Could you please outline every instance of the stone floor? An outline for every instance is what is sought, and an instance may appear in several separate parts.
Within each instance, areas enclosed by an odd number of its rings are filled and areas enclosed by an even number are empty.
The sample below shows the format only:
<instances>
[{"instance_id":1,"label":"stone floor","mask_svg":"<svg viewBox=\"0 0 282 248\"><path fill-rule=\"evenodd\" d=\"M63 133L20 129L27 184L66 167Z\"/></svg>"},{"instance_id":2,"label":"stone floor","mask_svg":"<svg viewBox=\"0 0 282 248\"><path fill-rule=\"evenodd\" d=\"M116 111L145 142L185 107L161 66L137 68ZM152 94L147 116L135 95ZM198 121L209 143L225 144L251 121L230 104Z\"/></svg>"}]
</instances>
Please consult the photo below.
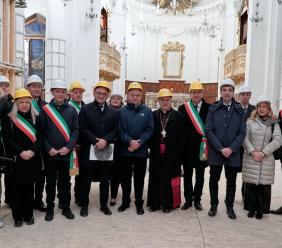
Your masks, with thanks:
<instances>
[{"instance_id":1,"label":"stone floor","mask_svg":"<svg viewBox=\"0 0 282 248\"><path fill-rule=\"evenodd\" d=\"M137 216L133 206L127 211L123 213L117 213L117 206L112 208L113 212L113 216L105 216L99 211L98 204L98 183L92 185L91 199L92 199L89 211L89 215L86 219L79 216L79 210L72 201L72 208L76 216L75 220L67 220L60 213L59 209L56 209L54 221L49 223L44 221L44 216L42 213L35 211L35 225L31 226L24 225L22 228L14 228L10 211L6 206L2 206L0 210L1 216L4 216L5 227L0 230L0 248L31 248L36 247L45 248L49 247L56 248L68 248L91 247L100 248L109 247L113 248L120 247L187 247L212 247L216 248L227 247L242 247L255 248L282 247L282 216L267 215L261 220L246 218L246 212L242 208L240 193L238 190L236 196L235 210L237 214L237 220L231 220L226 216L224 204L225 186L225 180L223 174L220 189L220 201L219 210L217 216L212 218L207 215L209 203L208 179L205 183L203 198L202 202L204 207L203 211L197 211L193 208L186 211L176 210L169 214L165 214L161 212L150 213L146 211L144 216ZM276 208L282 204L282 176L280 166L277 162L276 179L272 195L272 208ZM237 182L238 188L241 187L241 175L239 174ZM209 171L207 168L206 175L207 180ZM120 195L118 205L120 204Z\"/></svg>"}]
</instances>

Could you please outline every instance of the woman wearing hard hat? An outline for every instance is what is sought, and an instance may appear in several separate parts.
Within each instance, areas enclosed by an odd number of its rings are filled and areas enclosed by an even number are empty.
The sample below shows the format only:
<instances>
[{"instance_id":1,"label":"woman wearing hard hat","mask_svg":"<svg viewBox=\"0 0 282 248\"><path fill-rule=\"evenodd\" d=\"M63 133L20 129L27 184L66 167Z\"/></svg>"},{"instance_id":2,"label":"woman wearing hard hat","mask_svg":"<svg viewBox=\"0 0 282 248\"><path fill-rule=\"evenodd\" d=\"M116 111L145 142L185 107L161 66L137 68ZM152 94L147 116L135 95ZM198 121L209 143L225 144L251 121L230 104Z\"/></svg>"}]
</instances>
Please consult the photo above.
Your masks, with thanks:
<instances>
[{"instance_id":1,"label":"woman wearing hard hat","mask_svg":"<svg viewBox=\"0 0 282 248\"><path fill-rule=\"evenodd\" d=\"M249 211L247 216L251 218L255 216L258 219L262 219L264 214L268 214L270 210L271 196L271 186L274 182L275 166L275 161L272 153L282 145L281 132L278 121L274 116L271 107L271 100L266 96L261 96L257 98L256 109L252 114L251 117L247 122L247 131L244 143L245 152L243 157L242 178L245 184L244 209Z\"/></svg>"},{"instance_id":2,"label":"woman wearing hard hat","mask_svg":"<svg viewBox=\"0 0 282 248\"><path fill-rule=\"evenodd\" d=\"M28 225L34 224L33 211L34 183L38 178L42 172L42 165L40 151L40 142L37 130L35 110L31 104L31 94L25 89L20 89L15 92L14 98L15 102L11 113L11 117L5 116L2 123L4 132L3 133L3 137L7 155L7 157L16 157L16 160L13 173L10 178L11 188L11 205L13 218L15 222L15 226L18 227L22 226L23 220Z\"/></svg>"}]
</instances>

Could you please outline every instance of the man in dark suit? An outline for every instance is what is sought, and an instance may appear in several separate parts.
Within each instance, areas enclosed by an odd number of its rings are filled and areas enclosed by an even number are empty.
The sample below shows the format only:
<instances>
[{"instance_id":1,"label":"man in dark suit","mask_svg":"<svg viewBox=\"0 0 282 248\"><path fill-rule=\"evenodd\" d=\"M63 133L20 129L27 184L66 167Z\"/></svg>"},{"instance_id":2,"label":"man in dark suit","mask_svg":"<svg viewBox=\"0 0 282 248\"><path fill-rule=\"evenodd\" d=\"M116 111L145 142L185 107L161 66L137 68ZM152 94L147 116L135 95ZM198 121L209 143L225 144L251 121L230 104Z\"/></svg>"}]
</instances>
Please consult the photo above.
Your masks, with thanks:
<instances>
[{"instance_id":1,"label":"man in dark suit","mask_svg":"<svg viewBox=\"0 0 282 248\"><path fill-rule=\"evenodd\" d=\"M94 88L94 95L95 99L93 103L86 104L82 107L79 115L80 133L81 155L81 165L80 169L81 175L80 196L81 206L80 215L84 217L88 216L89 194L93 178L98 176L100 183L100 210L106 215L111 215L112 213L108 206L109 188L110 166L112 162L108 157L103 158L91 158L91 154L93 146L96 151L103 153L109 151L111 148L110 144L113 144L117 137L118 131L118 112L106 104L106 100L108 99L110 92L110 86L108 82L104 81L99 81Z\"/></svg>"},{"instance_id":2,"label":"man in dark suit","mask_svg":"<svg viewBox=\"0 0 282 248\"><path fill-rule=\"evenodd\" d=\"M227 78L220 84L220 90L221 98L217 103L210 106L206 122L206 133L209 145L208 162L210 169L210 179L209 183L210 193L210 199L211 207L208 213L211 218L217 214L218 198L218 184L224 164L225 176L227 180L225 202L227 210L227 214L230 219L237 219L233 207L236 189L236 181L238 169L241 165L240 158L240 149L246 134L245 114L242 106L233 99L235 86L233 79Z\"/></svg>"},{"instance_id":3,"label":"man in dark suit","mask_svg":"<svg viewBox=\"0 0 282 248\"><path fill-rule=\"evenodd\" d=\"M200 158L201 146L204 137L201 133L199 129L203 128L196 123L200 124L197 119L201 121L204 127L208 111L210 105L204 101L203 97L203 93L204 89L201 82L195 82L191 83L189 91L191 99L190 101L179 106L179 111L185 115L185 119L187 132L185 150L182 155L182 160L184 172L184 190L185 202L183 206L182 205L182 210L186 210L192 206L192 202L194 201L194 205L197 210L202 210L201 199L204 182L204 177L205 169L207 166L207 159ZM192 181L194 168L196 174L196 178L194 186Z\"/></svg>"},{"instance_id":4,"label":"man in dark suit","mask_svg":"<svg viewBox=\"0 0 282 248\"><path fill-rule=\"evenodd\" d=\"M248 86L244 84L244 85L241 86L238 91L239 97L239 102L244 110L245 114L245 122L250 117L252 112L255 110L255 106L250 104L249 102L251 97L252 92L249 86ZM240 171L242 168L243 157L244 151L243 144L240 149L241 168ZM242 199L244 199L245 185L243 181L241 191L242 195Z\"/></svg>"}]
</instances>

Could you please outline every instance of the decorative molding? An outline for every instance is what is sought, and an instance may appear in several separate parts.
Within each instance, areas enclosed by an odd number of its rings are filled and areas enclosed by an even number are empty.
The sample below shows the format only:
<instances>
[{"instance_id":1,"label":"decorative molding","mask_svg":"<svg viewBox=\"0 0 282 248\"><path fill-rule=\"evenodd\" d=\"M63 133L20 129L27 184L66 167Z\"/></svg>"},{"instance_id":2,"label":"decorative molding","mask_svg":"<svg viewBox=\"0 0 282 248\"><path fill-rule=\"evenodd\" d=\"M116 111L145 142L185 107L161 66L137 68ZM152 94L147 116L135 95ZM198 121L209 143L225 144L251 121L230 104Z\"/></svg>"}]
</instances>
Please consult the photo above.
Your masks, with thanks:
<instances>
[{"instance_id":1,"label":"decorative molding","mask_svg":"<svg viewBox=\"0 0 282 248\"><path fill-rule=\"evenodd\" d=\"M162 57L163 77L166 78L180 78L182 77L183 63L185 56L184 57L185 46L181 44L178 42L172 43L174 42L168 42L167 44L163 44L162 47L162 51L164 52L161 57Z\"/></svg>"}]
</instances>

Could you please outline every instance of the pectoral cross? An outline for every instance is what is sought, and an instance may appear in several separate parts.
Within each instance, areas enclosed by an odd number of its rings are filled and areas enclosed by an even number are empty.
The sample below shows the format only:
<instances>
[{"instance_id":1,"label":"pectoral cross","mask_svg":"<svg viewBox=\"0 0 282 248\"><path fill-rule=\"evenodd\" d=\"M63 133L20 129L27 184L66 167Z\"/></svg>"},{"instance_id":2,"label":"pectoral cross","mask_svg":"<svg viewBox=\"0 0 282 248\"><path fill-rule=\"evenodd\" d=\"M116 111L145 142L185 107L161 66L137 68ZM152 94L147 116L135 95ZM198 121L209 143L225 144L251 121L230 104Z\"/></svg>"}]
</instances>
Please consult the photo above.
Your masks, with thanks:
<instances>
[{"instance_id":1,"label":"pectoral cross","mask_svg":"<svg viewBox=\"0 0 282 248\"><path fill-rule=\"evenodd\" d=\"M166 136L166 131L163 129L161 133L162 137L165 138Z\"/></svg>"}]
</instances>

